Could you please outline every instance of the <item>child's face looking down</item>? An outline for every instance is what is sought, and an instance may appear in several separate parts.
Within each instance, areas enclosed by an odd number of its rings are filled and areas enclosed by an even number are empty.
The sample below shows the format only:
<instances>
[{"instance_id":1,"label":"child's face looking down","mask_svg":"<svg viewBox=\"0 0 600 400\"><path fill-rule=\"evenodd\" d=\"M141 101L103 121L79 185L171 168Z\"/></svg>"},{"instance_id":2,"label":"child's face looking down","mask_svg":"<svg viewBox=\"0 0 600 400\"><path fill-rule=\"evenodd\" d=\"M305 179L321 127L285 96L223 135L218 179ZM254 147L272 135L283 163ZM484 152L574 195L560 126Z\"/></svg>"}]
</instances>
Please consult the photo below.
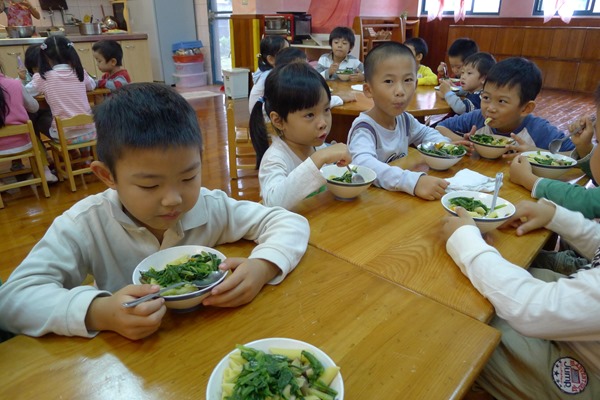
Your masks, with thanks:
<instances>
[{"instance_id":1,"label":"child's face looking down","mask_svg":"<svg viewBox=\"0 0 600 400\"><path fill-rule=\"evenodd\" d=\"M150 231L160 240L167 229L174 227L183 216L187 212L196 204L201 186L201 163L200 150L196 147L176 147L178 148L137 149L125 150L123 155L116 163L115 168L116 180L111 176L106 179L102 179L108 186L118 191L120 201L128 215Z\"/></svg>"},{"instance_id":2,"label":"child's face looking down","mask_svg":"<svg viewBox=\"0 0 600 400\"><path fill-rule=\"evenodd\" d=\"M395 55L385 58L376 64L374 73L369 81L365 83L363 90L366 96L373 99L375 112L382 117L382 123L384 119L393 119L404 112L410 102L413 95L416 89L417 82L416 73L416 64L415 60L412 56L402 55Z\"/></svg>"},{"instance_id":3,"label":"child's face looking down","mask_svg":"<svg viewBox=\"0 0 600 400\"><path fill-rule=\"evenodd\" d=\"M271 113L271 119L273 123L282 133L282 139L287 143L290 148L302 151L307 147L317 147L323 144L331 128L331 116L330 101L324 88L321 88L320 98L318 104L313 107L289 113L285 121L274 112Z\"/></svg>"},{"instance_id":4,"label":"child's face looking down","mask_svg":"<svg viewBox=\"0 0 600 400\"><path fill-rule=\"evenodd\" d=\"M116 65L116 59L113 58L109 60L105 60L104 56L103 56L98 52L93 52L93 56L96 61L98 69L103 73L108 72L110 73L115 67Z\"/></svg>"},{"instance_id":5,"label":"child's face looking down","mask_svg":"<svg viewBox=\"0 0 600 400\"><path fill-rule=\"evenodd\" d=\"M344 60L350 51L350 43L345 39L341 38L337 38L332 40L332 50L335 60Z\"/></svg>"},{"instance_id":6,"label":"child's face looking down","mask_svg":"<svg viewBox=\"0 0 600 400\"><path fill-rule=\"evenodd\" d=\"M535 107L535 103L531 101L521 105L520 102L520 86L516 85L512 87L506 86L500 87L493 83L486 83L483 91L481 94L481 111L484 118L492 118L487 125L503 133L511 133L520 125L522 121Z\"/></svg>"},{"instance_id":7,"label":"child's face looking down","mask_svg":"<svg viewBox=\"0 0 600 400\"><path fill-rule=\"evenodd\" d=\"M459 56L448 56L450 67L455 78L460 78L461 76L461 71L463 67L463 59Z\"/></svg>"}]
</instances>

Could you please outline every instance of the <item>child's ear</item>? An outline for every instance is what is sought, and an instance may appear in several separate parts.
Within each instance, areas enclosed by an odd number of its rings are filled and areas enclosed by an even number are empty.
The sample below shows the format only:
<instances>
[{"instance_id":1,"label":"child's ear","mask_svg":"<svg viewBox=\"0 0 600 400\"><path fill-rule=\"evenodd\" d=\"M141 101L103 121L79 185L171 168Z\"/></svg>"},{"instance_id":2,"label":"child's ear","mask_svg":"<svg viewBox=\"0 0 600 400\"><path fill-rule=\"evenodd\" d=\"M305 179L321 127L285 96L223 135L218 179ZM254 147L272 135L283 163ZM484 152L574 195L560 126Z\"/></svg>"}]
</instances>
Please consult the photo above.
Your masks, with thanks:
<instances>
[{"instance_id":1,"label":"child's ear","mask_svg":"<svg viewBox=\"0 0 600 400\"><path fill-rule=\"evenodd\" d=\"M276 111L272 111L269 116L270 120L274 127L281 131L282 129L283 131L283 120Z\"/></svg>"},{"instance_id":2,"label":"child's ear","mask_svg":"<svg viewBox=\"0 0 600 400\"><path fill-rule=\"evenodd\" d=\"M111 58L113 59L110 59L108 63L113 67L113 68L117 66L117 62L116 58Z\"/></svg>"},{"instance_id":3,"label":"child's ear","mask_svg":"<svg viewBox=\"0 0 600 400\"><path fill-rule=\"evenodd\" d=\"M274 67L275 65L275 57L271 55L268 55L266 58L268 63L272 66Z\"/></svg>"},{"instance_id":4,"label":"child's ear","mask_svg":"<svg viewBox=\"0 0 600 400\"><path fill-rule=\"evenodd\" d=\"M107 186L112 189L116 189L116 181L114 177L108 168L103 162L99 161L93 161L90 166L93 173Z\"/></svg>"},{"instance_id":5,"label":"child's ear","mask_svg":"<svg viewBox=\"0 0 600 400\"><path fill-rule=\"evenodd\" d=\"M422 53L418 53L415 57L418 63L420 64L422 59L423 59L423 55Z\"/></svg>"},{"instance_id":6,"label":"child's ear","mask_svg":"<svg viewBox=\"0 0 600 400\"><path fill-rule=\"evenodd\" d=\"M371 98L373 97L370 86L366 81L363 85L363 93L367 98Z\"/></svg>"},{"instance_id":7,"label":"child's ear","mask_svg":"<svg viewBox=\"0 0 600 400\"><path fill-rule=\"evenodd\" d=\"M521 116L524 117L533 112L536 106L536 105L535 101L529 101L521 107Z\"/></svg>"}]
</instances>

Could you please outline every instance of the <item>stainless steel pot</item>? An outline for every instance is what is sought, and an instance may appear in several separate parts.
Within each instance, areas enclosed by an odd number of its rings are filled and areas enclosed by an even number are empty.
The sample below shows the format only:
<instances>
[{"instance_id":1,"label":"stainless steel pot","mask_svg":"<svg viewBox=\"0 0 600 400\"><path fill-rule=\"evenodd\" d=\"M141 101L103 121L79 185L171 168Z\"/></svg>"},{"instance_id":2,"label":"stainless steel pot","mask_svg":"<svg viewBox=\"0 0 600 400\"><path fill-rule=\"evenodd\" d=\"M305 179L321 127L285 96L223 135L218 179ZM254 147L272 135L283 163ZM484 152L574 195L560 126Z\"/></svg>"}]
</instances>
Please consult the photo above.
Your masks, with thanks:
<instances>
[{"instance_id":1,"label":"stainless steel pot","mask_svg":"<svg viewBox=\"0 0 600 400\"><path fill-rule=\"evenodd\" d=\"M6 26L6 30L9 37L12 38L30 38L35 32L35 26Z\"/></svg>"},{"instance_id":2,"label":"stainless steel pot","mask_svg":"<svg viewBox=\"0 0 600 400\"><path fill-rule=\"evenodd\" d=\"M98 23L80 23L79 26L79 31L81 35L100 35L101 33L101 25L98 21Z\"/></svg>"}]
</instances>

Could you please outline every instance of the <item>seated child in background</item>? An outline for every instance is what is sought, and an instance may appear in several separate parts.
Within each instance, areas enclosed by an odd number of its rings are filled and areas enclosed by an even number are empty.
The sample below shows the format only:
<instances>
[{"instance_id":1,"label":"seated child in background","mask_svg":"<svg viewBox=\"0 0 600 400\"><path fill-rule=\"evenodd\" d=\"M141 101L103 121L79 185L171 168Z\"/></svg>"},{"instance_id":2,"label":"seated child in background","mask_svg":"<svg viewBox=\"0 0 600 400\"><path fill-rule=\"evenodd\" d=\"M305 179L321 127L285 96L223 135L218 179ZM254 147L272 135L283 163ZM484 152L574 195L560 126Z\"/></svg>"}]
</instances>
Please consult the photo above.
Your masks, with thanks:
<instances>
[{"instance_id":1,"label":"seated child in background","mask_svg":"<svg viewBox=\"0 0 600 400\"><path fill-rule=\"evenodd\" d=\"M361 113L354 121L348 136L348 147L355 164L366 166L374 170L377 174L376 185L390 191L403 191L427 200L439 199L444 195L448 182L440 178L429 176L422 172L408 171L396 166L389 166L389 162L407 156L408 146L412 144L416 145L426 142L450 142L449 138L445 137L435 130L422 124L405 111L416 89L416 61L412 52L408 47L396 42L386 42L370 51L365 60L365 72L366 82L363 89L365 96L373 99L374 105L369 111Z\"/></svg>"},{"instance_id":2,"label":"seated child in background","mask_svg":"<svg viewBox=\"0 0 600 400\"><path fill-rule=\"evenodd\" d=\"M600 218L600 187L588 188L558 180L539 177L532 172L531 165L525 156L513 158L510 167L510 178L511 182L518 184L531 191L531 196L536 199L545 198L567 209L580 212L588 219ZM569 127L570 132L582 127L581 132L573 134L570 138L576 145L580 142L590 143L594 135L593 123L590 117L583 117L579 122ZM591 156L591 152L577 164L591 179L589 160Z\"/></svg>"},{"instance_id":3,"label":"seated child in background","mask_svg":"<svg viewBox=\"0 0 600 400\"><path fill-rule=\"evenodd\" d=\"M459 38L454 41L448 50L448 59L450 67L450 72L445 62L441 62L437 69L439 79L452 78L460 78L464 60L471 55L477 53L479 50L477 43L469 38Z\"/></svg>"},{"instance_id":4,"label":"seated child in background","mask_svg":"<svg viewBox=\"0 0 600 400\"><path fill-rule=\"evenodd\" d=\"M478 291L493 304L497 315L489 324L502 332L501 341L476 380L476 384L496 399L600 399L600 267L600 224L592 220L586 220L581 213L569 211L546 200L535 202L522 202L517 205L517 211L505 225L515 227L518 237L542 227L555 232L572 245L587 259L592 261L592 268L582 270L568 277L548 270L515 265L504 259L498 251L486 243L473 220L463 208L456 209L458 217L444 217L441 235L447 239L446 248L449 254ZM591 169L596 180L600 179L600 152L594 151L591 156ZM600 87L596 92L596 111L600 114ZM599 119L596 123L596 137L600 134Z\"/></svg>"},{"instance_id":5,"label":"seated child in background","mask_svg":"<svg viewBox=\"0 0 600 400\"><path fill-rule=\"evenodd\" d=\"M478 52L466 58L463 65L460 80L461 90L456 94L452 89L451 81L447 79L440 80L440 85L438 94L444 98L456 114L463 114L480 108L481 99L480 96L488 73L490 69L496 62L495 58L490 53Z\"/></svg>"},{"instance_id":6,"label":"seated child in background","mask_svg":"<svg viewBox=\"0 0 600 400\"><path fill-rule=\"evenodd\" d=\"M121 45L117 41L111 40L102 40L93 44L92 48L94 59L96 60L98 69L104 74L99 78L97 87L104 88L114 91L131 82L129 75L126 69L122 67L122 63L123 53Z\"/></svg>"},{"instance_id":7,"label":"seated child in background","mask_svg":"<svg viewBox=\"0 0 600 400\"><path fill-rule=\"evenodd\" d=\"M355 38L354 31L347 27L336 27L331 32L329 38L329 44L332 49L331 53L322 54L318 61L317 70L322 74L325 79L337 79L337 70L343 70L352 69L354 73L350 75L350 81L356 82L364 80L363 65L357 58L349 54L354 47L355 43Z\"/></svg>"},{"instance_id":8,"label":"seated child in background","mask_svg":"<svg viewBox=\"0 0 600 400\"><path fill-rule=\"evenodd\" d=\"M259 180L264 204L270 206L279 206L290 209L306 197L324 190L326 181L319 170L324 164L333 163L343 166L349 164L351 160L347 147L342 143L326 146L324 144L331 127L330 90L324 78L308 63L296 62L282 66L277 66L268 76L265 85L264 106L276 135L271 136L272 142L269 147L267 128L262 114L262 105L259 101L251 112L249 127L252 143L256 151L259 165Z\"/></svg>"},{"instance_id":9,"label":"seated child in background","mask_svg":"<svg viewBox=\"0 0 600 400\"><path fill-rule=\"evenodd\" d=\"M416 59L418 68L417 75L418 85L433 86L438 84L438 78L429 67L421 64L422 59L427 56L428 52L428 47L424 39L417 37L408 38L404 43L413 53Z\"/></svg>"},{"instance_id":10,"label":"seated child in background","mask_svg":"<svg viewBox=\"0 0 600 400\"><path fill-rule=\"evenodd\" d=\"M259 65L258 69L254 72L252 77L253 81L253 85L249 95L249 112L251 112L259 98L263 96L265 81L267 76L275 66L275 56L282 50L289 47L289 42L284 37L275 35L268 35L263 38L260 43Z\"/></svg>"},{"instance_id":11,"label":"seated child in background","mask_svg":"<svg viewBox=\"0 0 600 400\"><path fill-rule=\"evenodd\" d=\"M131 276L136 265L147 256L165 248L190 244L210 246L246 239L258 242L249 258L227 258L218 268L232 271L231 276L213 289L202 304L223 307L232 307L250 302L266 283L277 284L295 267L306 250L309 233L308 222L302 217L279 208L269 208L254 202L233 200L220 190L209 190L201 187L201 168L202 137L195 111L184 98L167 86L153 83L134 83L123 87L94 109L99 160L92 163L92 171L110 188L102 193L86 197L53 221L46 234L0 288L0 330L40 337L51 332L59 335L92 337L104 330L112 330L132 340L141 339L158 330L166 310L163 297L124 309L121 304L160 290L158 285L131 285ZM95 278L95 286L82 285L88 273Z\"/></svg>"},{"instance_id":12,"label":"seated child in background","mask_svg":"<svg viewBox=\"0 0 600 400\"><path fill-rule=\"evenodd\" d=\"M541 71L534 63L524 58L514 57L500 61L491 68L488 74L481 97L481 109L447 119L439 123L436 128L445 135L456 140L466 134L497 134L514 138L517 143L507 146L514 153L505 153L503 157L515 157L518 153L531 150L546 149L552 140L563 138L564 134L544 119L531 115L535 107L535 99L541 90L542 82ZM588 144L579 143L576 158L584 157L589 153L590 149ZM562 143L561 152L573 150L576 146L568 139Z\"/></svg>"}]
</instances>

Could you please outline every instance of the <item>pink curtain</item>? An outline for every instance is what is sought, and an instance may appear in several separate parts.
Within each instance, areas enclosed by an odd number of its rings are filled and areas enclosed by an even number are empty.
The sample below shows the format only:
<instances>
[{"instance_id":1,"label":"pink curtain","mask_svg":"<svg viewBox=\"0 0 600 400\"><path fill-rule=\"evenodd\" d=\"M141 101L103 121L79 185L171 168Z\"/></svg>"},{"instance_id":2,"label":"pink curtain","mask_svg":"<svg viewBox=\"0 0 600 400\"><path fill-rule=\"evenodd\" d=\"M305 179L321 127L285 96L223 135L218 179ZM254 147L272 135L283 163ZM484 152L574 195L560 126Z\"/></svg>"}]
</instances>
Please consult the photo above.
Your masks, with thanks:
<instances>
[{"instance_id":1,"label":"pink curtain","mask_svg":"<svg viewBox=\"0 0 600 400\"><path fill-rule=\"evenodd\" d=\"M437 19L442 20L443 15L444 1L445 0L431 0L426 3L427 13L427 21L429 22L437 18Z\"/></svg>"},{"instance_id":2,"label":"pink curtain","mask_svg":"<svg viewBox=\"0 0 600 400\"><path fill-rule=\"evenodd\" d=\"M574 0L545 0L543 3L544 19L544 23L545 23L551 20L557 12L564 23L569 23L573 15L574 11Z\"/></svg>"},{"instance_id":3,"label":"pink curtain","mask_svg":"<svg viewBox=\"0 0 600 400\"><path fill-rule=\"evenodd\" d=\"M360 14L361 0L311 0L308 12L312 15L312 31L318 33L328 33L336 27L341 26L352 27L354 18ZM355 32L355 34L360 34L360 32Z\"/></svg>"},{"instance_id":4,"label":"pink curtain","mask_svg":"<svg viewBox=\"0 0 600 400\"><path fill-rule=\"evenodd\" d=\"M465 20L466 14L465 4L465 0L455 0L454 5L454 21L457 22L461 20Z\"/></svg>"}]
</instances>

